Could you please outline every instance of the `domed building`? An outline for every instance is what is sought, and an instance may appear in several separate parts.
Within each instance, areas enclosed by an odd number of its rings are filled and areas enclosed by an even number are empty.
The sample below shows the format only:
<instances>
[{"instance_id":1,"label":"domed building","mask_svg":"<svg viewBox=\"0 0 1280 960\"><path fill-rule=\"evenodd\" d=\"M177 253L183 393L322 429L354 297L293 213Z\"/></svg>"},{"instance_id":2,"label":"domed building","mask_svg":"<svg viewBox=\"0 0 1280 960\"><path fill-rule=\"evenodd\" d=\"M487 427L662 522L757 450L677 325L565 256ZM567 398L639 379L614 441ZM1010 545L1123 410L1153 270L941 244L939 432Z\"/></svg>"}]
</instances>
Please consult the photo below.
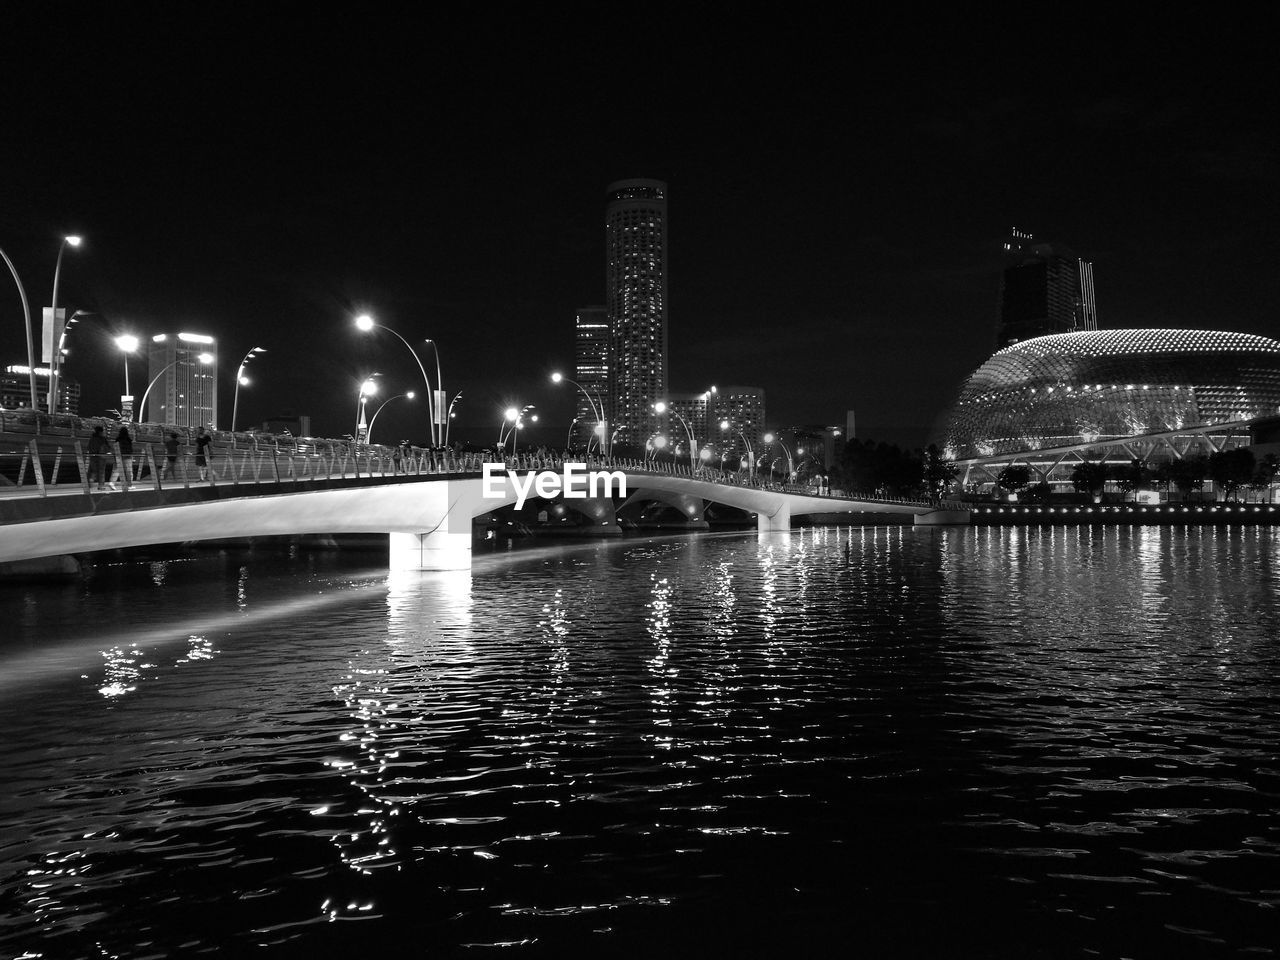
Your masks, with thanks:
<instances>
[{"instance_id":1,"label":"domed building","mask_svg":"<svg viewBox=\"0 0 1280 960\"><path fill-rule=\"evenodd\" d=\"M1280 410L1280 342L1263 336L1221 331L1169 329L1119 329L1047 335L1017 342L997 352L967 379L936 440L948 458L963 461L1059 448L1078 448L1143 435L1169 435L1185 430L1203 434L1205 427L1276 415ZM1248 444L1248 429L1234 431Z\"/></svg>"}]
</instances>

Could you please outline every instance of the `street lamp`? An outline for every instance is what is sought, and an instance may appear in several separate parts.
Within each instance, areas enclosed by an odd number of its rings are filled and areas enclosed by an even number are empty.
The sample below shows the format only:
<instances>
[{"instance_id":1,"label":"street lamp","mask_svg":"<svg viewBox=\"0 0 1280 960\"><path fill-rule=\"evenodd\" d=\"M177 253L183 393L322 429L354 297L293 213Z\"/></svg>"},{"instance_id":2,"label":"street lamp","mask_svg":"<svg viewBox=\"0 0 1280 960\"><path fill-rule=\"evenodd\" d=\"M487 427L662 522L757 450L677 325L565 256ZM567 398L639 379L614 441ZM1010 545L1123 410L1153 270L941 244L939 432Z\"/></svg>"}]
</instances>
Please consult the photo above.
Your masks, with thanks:
<instances>
[{"instance_id":1,"label":"street lamp","mask_svg":"<svg viewBox=\"0 0 1280 960\"><path fill-rule=\"evenodd\" d=\"M151 389L167 371L183 361L181 357L169 363L157 373L155 377L151 380L143 394L141 402L138 404L137 409L141 414L145 415L146 411L146 403ZM211 364L215 361L215 357L211 354L206 352L198 355L197 360L202 364Z\"/></svg>"},{"instance_id":2,"label":"street lamp","mask_svg":"<svg viewBox=\"0 0 1280 960\"><path fill-rule=\"evenodd\" d=\"M56 260L50 311L51 316L49 332L46 336L51 348L49 393L47 400L48 412L55 413L57 406L58 369L60 358L60 348L65 329L58 323L58 293L62 258L67 246L75 248L80 246L82 239L79 235L68 235L63 237Z\"/></svg>"},{"instance_id":3,"label":"street lamp","mask_svg":"<svg viewBox=\"0 0 1280 960\"><path fill-rule=\"evenodd\" d=\"M571 422L568 429L565 448L567 451L571 449L571 445L573 430L574 426L580 421L581 417L575 417Z\"/></svg>"},{"instance_id":4,"label":"street lamp","mask_svg":"<svg viewBox=\"0 0 1280 960\"><path fill-rule=\"evenodd\" d=\"M795 474L793 458L790 452L784 443L779 438L778 443L786 455L788 464L788 478L793 480ZM766 433L762 439L767 443L773 443L775 439L774 433Z\"/></svg>"},{"instance_id":5,"label":"street lamp","mask_svg":"<svg viewBox=\"0 0 1280 960\"><path fill-rule=\"evenodd\" d=\"M589 403L596 420L598 426L592 431L602 437L602 453L607 457L609 452L608 447L612 445L608 432L608 426L604 416L603 402L598 397L594 397L578 382L566 377L561 372L553 372L550 377L553 383L569 382L578 388ZM590 437L588 443L588 454L590 446Z\"/></svg>"},{"instance_id":6,"label":"street lamp","mask_svg":"<svg viewBox=\"0 0 1280 960\"><path fill-rule=\"evenodd\" d=\"M452 419L457 416L453 411L453 407L461 397L462 393L460 390L451 400L447 411L445 427L444 446L449 447L449 435Z\"/></svg>"},{"instance_id":7,"label":"street lamp","mask_svg":"<svg viewBox=\"0 0 1280 960\"><path fill-rule=\"evenodd\" d=\"M512 440L512 456L514 456L518 445L518 440L516 436L516 431L523 428L523 423L526 413L537 406L533 404L528 404L521 408L509 407L504 412L504 417L500 424L500 431L497 444L500 449L504 449L507 436ZM531 421L536 422L538 418L536 414L531 416Z\"/></svg>"},{"instance_id":8,"label":"street lamp","mask_svg":"<svg viewBox=\"0 0 1280 960\"><path fill-rule=\"evenodd\" d=\"M241 362L237 371L233 402L233 411L231 425L231 432L235 433L237 418L239 389L241 385L247 386L250 382L248 378L244 376L245 367L256 354L267 352L264 348L255 346L245 356Z\"/></svg>"},{"instance_id":9,"label":"street lamp","mask_svg":"<svg viewBox=\"0 0 1280 960\"><path fill-rule=\"evenodd\" d=\"M649 438L646 442L646 460L651 459L656 461L658 457L658 453L667 445L667 438L662 435L656 435Z\"/></svg>"},{"instance_id":10,"label":"street lamp","mask_svg":"<svg viewBox=\"0 0 1280 960\"><path fill-rule=\"evenodd\" d=\"M378 416L384 407L394 400L403 397L412 400L415 398L415 391L409 391L405 393L391 397L381 403L373 416L370 420L367 428L366 435L367 442L371 443L372 428L376 422Z\"/></svg>"},{"instance_id":11,"label":"street lamp","mask_svg":"<svg viewBox=\"0 0 1280 960\"><path fill-rule=\"evenodd\" d=\"M368 397L376 394L378 387L376 382L373 378L380 374L374 373L364 380L359 387L357 406L357 415L355 441L357 445L367 442L368 428L365 416L366 405Z\"/></svg>"},{"instance_id":12,"label":"street lamp","mask_svg":"<svg viewBox=\"0 0 1280 960\"><path fill-rule=\"evenodd\" d=\"M418 366L428 393L428 411L430 421L432 446L436 446L435 417L435 408L432 387L419 356L406 339L394 330L382 324L378 323L367 313L356 317L354 322L358 329L364 332L369 332L376 327L392 334L400 340L410 352ZM437 352L437 367L439 365Z\"/></svg>"},{"instance_id":13,"label":"street lamp","mask_svg":"<svg viewBox=\"0 0 1280 960\"><path fill-rule=\"evenodd\" d=\"M33 411L38 410L38 395L36 381L34 351L32 336L31 317L27 295L14 265L4 250L0 247L0 257L6 262L18 288L24 314L28 361L28 370L30 390L30 400Z\"/></svg>"},{"instance_id":14,"label":"street lamp","mask_svg":"<svg viewBox=\"0 0 1280 960\"><path fill-rule=\"evenodd\" d=\"M441 416L441 407L446 396L443 388L439 347L437 342L430 338L426 338L425 342L431 345L435 356L437 369L436 394L432 401L431 410L433 414L433 421L439 419L439 424L433 422L432 429L433 442L444 446L444 439L447 432L447 415Z\"/></svg>"},{"instance_id":15,"label":"street lamp","mask_svg":"<svg viewBox=\"0 0 1280 960\"><path fill-rule=\"evenodd\" d=\"M132 397L129 384L129 367L128 363L129 355L135 352L139 345L139 339L133 334L123 334L114 338L115 345L121 350L124 357L124 366L125 380L124 394L121 398L121 414L123 420L132 422L133 418L133 412Z\"/></svg>"},{"instance_id":16,"label":"street lamp","mask_svg":"<svg viewBox=\"0 0 1280 960\"><path fill-rule=\"evenodd\" d=\"M746 437L743 431L737 430L738 435L742 440L746 454L748 458L749 470L749 476L754 479L755 471L755 457L754 452L749 440ZM732 426L728 418L720 421L720 428L722 432L727 432L731 430Z\"/></svg>"},{"instance_id":17,"label":"street lamp","mask_svg":"<svg viewBox=\"0 0 1280 960\"><path fill-rule=\"evenodd\" d=\"M653 404L653 408L659 415L668 411L677 418L683 426L689 441L689 448L691 469L695 469L697 465L697 453L698 445L692 429L687 422L678 412L670 408L664 401L659 401Z\"/></svg>"}]
</instances>

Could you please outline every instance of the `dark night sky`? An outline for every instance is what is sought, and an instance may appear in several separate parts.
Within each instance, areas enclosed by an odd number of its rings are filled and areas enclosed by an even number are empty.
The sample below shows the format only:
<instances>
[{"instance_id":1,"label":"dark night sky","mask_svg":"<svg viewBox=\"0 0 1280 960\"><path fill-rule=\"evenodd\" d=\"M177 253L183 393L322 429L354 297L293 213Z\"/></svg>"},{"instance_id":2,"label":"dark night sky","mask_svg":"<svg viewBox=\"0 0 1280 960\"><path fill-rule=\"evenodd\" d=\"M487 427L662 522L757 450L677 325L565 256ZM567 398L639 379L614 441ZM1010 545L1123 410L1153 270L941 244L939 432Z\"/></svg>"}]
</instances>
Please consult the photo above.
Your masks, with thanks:
<instances>
[{"instance_id":1,"label":"dark night sky","mask_svg":"<svg viewBox=\"0 0 1280 960\"><path fill-rule=\"evenodd\" d=\"M253 345L269 348L241 396L241 426L290 410L311 415L316 433L348 433L360 377L377 369L395 393L414 388L417 367L399 341L359 336L350 317L364 309L411 341L433 336L441 345L446 388L465 391L459 424L490 441L505 401L537 402L550 425L532 439L562 444L573 398L545 378L571 363L573 309L603 300L603 187L614 179L647 175L670 182L670 381L676 391L739 382L767 388L771 424L841 421L855 407L860 435L918 446L965 376L992 351L1000 240L1012 224L1069 245L1094 263L1101 325L1217 327L1277 336L1277 146L1273 55L1253 22L1179 29L1117 16L1035 20L1023 8L986 8L950 22L916 8L900 16L825 18L783 6L756 20L745 6L663 16L486 6L481 15L369 6L359 17L309 5L226 5L196 21L183 4L46 4L7 12L0 190L0 244L18 265L35 309L47 301L60 234L82 231L87 245L65 257L60 303L101 315L75 329L67 372L83 382L86 415L115 406L123 368L107 334L195 329L219 337L226 425L235 363ZM0 278L0 361L25 362L19 302L8 276ZM383 416L389 432L420 440L412 409L401 400Z\"/></svg>"}]
</instances>

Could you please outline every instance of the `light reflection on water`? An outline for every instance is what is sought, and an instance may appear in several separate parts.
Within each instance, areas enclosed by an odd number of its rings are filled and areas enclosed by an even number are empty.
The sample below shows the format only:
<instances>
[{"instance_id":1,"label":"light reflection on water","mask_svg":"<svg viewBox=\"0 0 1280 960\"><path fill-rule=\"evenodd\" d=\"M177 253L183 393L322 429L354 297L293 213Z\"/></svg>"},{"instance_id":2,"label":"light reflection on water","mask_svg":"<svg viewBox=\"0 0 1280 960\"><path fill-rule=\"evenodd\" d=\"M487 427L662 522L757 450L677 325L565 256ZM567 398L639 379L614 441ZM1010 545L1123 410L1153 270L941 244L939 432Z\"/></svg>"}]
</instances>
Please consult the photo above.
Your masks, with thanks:
<instances>
[{"instance_id":1,"label":"light reflection on water","mask_svg":"<svg viewBox=\"0 0 1280 960\"><path fill-rule=\"evenodd\" d=\"M116 564L77 588L10 588L0 596L0 614L22 631L0 647L0 759L10 789L0 797L0 946L55 955L196 955L268 946L272 955L444 952L495 944L526 953L865 948L873 954L1027 956L1042 952L1211 956L1274 952L1280 847L1276 533L1266 528L998 527L955 530L828 527L779 536L721 535L547 548L477 559L473 573L421 574L341 567L342 558L232 556ZM84 608L106 611L86 631Z\"/></svg>"}]
</instances>

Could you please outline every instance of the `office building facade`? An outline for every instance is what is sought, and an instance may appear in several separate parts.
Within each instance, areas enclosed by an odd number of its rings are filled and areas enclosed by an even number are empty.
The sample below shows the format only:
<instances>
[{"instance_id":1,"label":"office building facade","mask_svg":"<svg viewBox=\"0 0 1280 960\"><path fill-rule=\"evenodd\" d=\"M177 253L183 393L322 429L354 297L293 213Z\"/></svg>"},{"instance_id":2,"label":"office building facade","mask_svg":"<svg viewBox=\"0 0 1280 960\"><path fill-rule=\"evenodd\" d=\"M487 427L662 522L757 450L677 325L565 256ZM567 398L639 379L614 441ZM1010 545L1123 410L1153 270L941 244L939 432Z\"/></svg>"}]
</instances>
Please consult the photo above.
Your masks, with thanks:
<instances>
[{"instance_id":1,"label":"office building facade","mask_svg":"<svg viewBox=\"0 0 1280 960\"><path fill-rule=\"evenodd\" d=\"M1033 235L1014 228L1004 245L1005 263L1001 276L997 330L997 349L1040 336L1097 330L1097 317L1092 265L1062 245L1034 242Z\"/></svg>"},{"instance_id":2,"label":"office building facade","mask_svg":"<svg viewBox=\"0 0 1280 960\"><path fill-rule=\"evenodd\" d=\"M667 395L667 347L668 339L667 184L657 180L635 179L615 182L607 187L606 222L606 306L609 331L608 377L611 430L623 430L617 442L641 447L651 435L668 431L667 418L653 411L653 404Z\"/></svg>"},{"instance_id":3,"label":"office building facade","mask_svg":"<svg viewBox=\"0 0 1280 960\"><path fill-rule=\"evenodd\" d=\"M6 368L0 376L0 407L11 410L16 409L31 408L29 368L25 365L13 365ZM79 415L80 385L74 380L60 375L57 388L58 398L56 412ZM35 367L37 400L40 409L47 409L48 395L50 384L50 371L48 367Z\"/></svg>"},{"instance_id":4,"label":"office building facade","mask_svg":"<svg viewBox=\"0 0 1280 960\"><path fill-rule=\"evenodd\" d=\"M718 437L723 449L736 456L740 456L745 453L744 442L752 451L761 445L766 418L765 390L759 387L740 385L726 385L718 389L714 396L711 427L714 435ZM720 426L725 422L729 423L727 429Z\"/></svg>"},{"instance_id":5,"label":"office building facade","mask_svg":"<svg viewBox=\"0 0 1280 960\"><path fill-rule=\"evenodd\" d=\"M585 446L598 425L597 420L608 415L609 379L609 325L607 308L602 305L578 308L575 319L575 379L582 389L577 391L576 422L573 433L574 446Z\"/></svg>"},{"instance_id":6,"label":"office building facade","mask_svg":"<svg viewBox=\"0 0 1280 960\"><path fill-rule=\"evenodd\" d=\"M191 428L203 426L217 429L217 352L215 339L208 335L185 333L160 334L153 337L149 351L149 392L146 410L138 410L137 417L152 422Z\"/></svg>"}]
</instances>

